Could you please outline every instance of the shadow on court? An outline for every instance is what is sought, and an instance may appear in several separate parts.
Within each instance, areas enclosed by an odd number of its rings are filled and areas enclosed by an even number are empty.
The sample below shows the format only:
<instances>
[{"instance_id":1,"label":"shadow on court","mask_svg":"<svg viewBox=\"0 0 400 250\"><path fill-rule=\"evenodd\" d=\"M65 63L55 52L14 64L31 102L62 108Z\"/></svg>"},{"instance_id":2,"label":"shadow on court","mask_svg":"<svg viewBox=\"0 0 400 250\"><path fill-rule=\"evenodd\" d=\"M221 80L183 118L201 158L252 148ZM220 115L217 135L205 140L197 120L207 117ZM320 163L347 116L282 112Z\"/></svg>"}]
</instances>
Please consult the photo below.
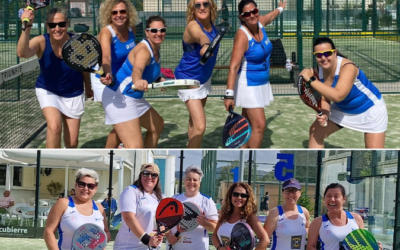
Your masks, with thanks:
<instances>
[{"instance_id":1,"label":"shadow on court","mask_svg":"<svg viewBox=\"0 0 400 250\"><path fill-rule=\"evenodd\" d=\"M108 135L106 136L100 137L86 142L81 145L81 148L105 148L105 146L107 139Z\"/></svg>"},{"instance_id":2,"label":"shadow on court","mask_svg":"<svg viewBox=\"0 0 400 250\"><path fill-rule=\"evenodd\" d=\"M264 137L261 146L261 148L271 148L272 144L273 146L274 144L272 140L272 136L273 132L270 128L269 130L269 124L271 123L282 114L281 110L278 110L276 114L271 117L267 118L266 121L266 128L264 133Z\"/></svg>"},{"instance_id":3,"label":"shadow on court","mask_svg":"<svg viewBox=\"0 0 400 250\"><path fill-rule=\"evenodd\" d=\"M342 146L338 146L325 141L324 143L324 147L327 148L343 148ZM302 143L302 144L304 148L308 148L308 146L309 140L304 140Z\"/></svg>"}]
</instances>

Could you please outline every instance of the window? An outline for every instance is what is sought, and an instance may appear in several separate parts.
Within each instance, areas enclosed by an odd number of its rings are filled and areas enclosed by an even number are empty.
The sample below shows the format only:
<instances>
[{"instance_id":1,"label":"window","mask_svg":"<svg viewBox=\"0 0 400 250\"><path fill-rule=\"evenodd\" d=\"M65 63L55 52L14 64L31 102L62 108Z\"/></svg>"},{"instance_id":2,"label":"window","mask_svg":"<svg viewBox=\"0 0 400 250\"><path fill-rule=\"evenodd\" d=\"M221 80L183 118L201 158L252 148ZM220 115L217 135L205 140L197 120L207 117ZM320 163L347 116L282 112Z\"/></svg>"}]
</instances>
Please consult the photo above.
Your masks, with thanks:
<instances>
[{"instance_id":1,"label":"window","mask_svg":"<svg viewBox=\"0 0 400 250\"><path fill-rule=\"evenodd\" d=\"M22 167L11 167L11 171L12 177L11 175L12 181L12 185L15 186L22 186L22 176L23 170L22 172ZM4 165L0 165L0 186L2 186L6 185L6 174L7 166L3 164Z\"/></svg>"}]
</instances>

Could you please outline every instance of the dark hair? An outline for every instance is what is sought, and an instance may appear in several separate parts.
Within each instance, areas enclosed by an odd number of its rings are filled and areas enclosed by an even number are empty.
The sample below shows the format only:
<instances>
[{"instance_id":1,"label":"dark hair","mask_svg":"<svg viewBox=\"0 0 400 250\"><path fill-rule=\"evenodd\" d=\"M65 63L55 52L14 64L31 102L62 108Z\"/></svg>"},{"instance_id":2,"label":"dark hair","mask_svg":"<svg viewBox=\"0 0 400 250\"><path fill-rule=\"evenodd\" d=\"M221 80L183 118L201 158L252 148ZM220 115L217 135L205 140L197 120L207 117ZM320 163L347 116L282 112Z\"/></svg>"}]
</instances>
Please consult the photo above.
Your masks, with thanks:
<instances>
[{"instance_id":1,"label":"dark hair","mask_svg":"<svg viewBox=\"0 0 400 250\"><path fill-rule=\"evenodd\" d=\"M241 0L238 5L238 9L239 17L243 11L244 6L245 6L252 3L253 4L254 4L256 8L257 6L257 5L255 1L253 0ZM243 21L239 18L241 23L243 23Z\"/></svg>"},{"instance_id":2,"label":"dark hair","mask_svg":"<svg viewBox=\"0 0 400 250\"><path fill-rule=\"evenodd\" d=\"M73 190L75 193L75 189L70 189Z\"/></svg>"},{"instance_id":3,"label":"dark hair","mask_svg":"<svg viewBox=\"0 0 400 250\"><path fill-rule=\"evenodd\" d=\"M265 195L268 195L269 193L270 192L265 192Z\"/></svg>"},{"instance_id":4,"label":"dark hair","mask_svg":"<svg viewBox=\"0 0 400 250\"><path fill-rule=\"evenodd\" d=\"M333 183L329 184L326 188L324 193L324 197L325 197L328 190L330 189L339 188L341 191L342 196L344 197L346 196L346 192L344 186L338 183Z\"/></svg>"},{"instance_id":5,"label":"dark hair","mask_svg":"<svg viewBox=\"0 0 400 250\"><path fill-rule=\"evenodd\" d=\"M326 37L320 37L318 38L314 41L313 48L315 48L315 46L325 43L329 43L331 45L332 49L336 49L336 48L333 42L330 38ZM342 57L344 58L348 58L342 54L337 50L337 55Z\"/></svg>"},{"instance_id":6,"label":"dark hair","mask_svg":"<svg viewBox=\"0 0 400 250\"><path fill-rule=\"evenodd\" d=\"M159 16L150 16L146 21L146 28L149 28L151 23L155 21L161 21L164 25L166 27L165 19L163 17Z\"/></svg>"},{"instance_id":7,"label":"dark hair","mask_svg":"<svg viewBox=\"0 0 400 250\"><path fill-rule=\"evenodd\" d=\"M162 199L162 193L161 188L160 179L158 176L158 180L153 190L155 192L156 196L159 201ZM142 192L143 193L144 193L144 189L141 182L142 174L144 172L140 173L139 178L132 184L139 188Z\"/></svg>"},{"instance_id":8,"label":"dark hair","mask_svg":"<svg viewBox=\"0 0 400 250\"><path fill-rule=\"evenodd\" d=\"M65 17L66 22L68 19L68 14L66 10L64 9L59 8L55 7L57 8L52 8L47 11L46 16L46 22L48 22L50 17L50 16L54 15L58 13L63 14Z\"/></svg>"}]
</instances>

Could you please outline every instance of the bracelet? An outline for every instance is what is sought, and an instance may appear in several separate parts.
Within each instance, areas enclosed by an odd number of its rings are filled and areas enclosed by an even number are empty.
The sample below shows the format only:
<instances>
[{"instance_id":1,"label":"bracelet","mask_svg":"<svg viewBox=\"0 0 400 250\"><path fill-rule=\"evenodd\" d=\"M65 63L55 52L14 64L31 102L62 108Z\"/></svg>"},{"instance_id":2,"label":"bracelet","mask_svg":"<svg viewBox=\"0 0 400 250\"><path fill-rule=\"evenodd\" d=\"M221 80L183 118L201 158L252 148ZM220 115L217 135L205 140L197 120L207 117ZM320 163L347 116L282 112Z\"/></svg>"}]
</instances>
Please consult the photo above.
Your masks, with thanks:
<instances>
[{"instance_id":1,"label":"bracelet","mask_svg":"<svg viewBox=\"0 0 400 250\"><path fill-rule=\"evenodd\" d=\"M28 25L23 28L22 29L21 27L22 31L24 31L28 28L34 26L32 25Z\"/></svg>"},{"instance_id":2,"label":"bracelet","mask_svg":"<svg viewBox=\"0 0 400 250\"><path fill-rule=\"evenodd\" d=\"M281 7L276 8L279 10L280 14L283 12L283 8Z\"/></svg>"},{"instance_id":3,"label":"bracelet","mask_svg":"<svg viewBox=\"0 0 400 250\"><path fill-rule=\"evenodd\" d=\"M145 232L141 237L140 240L144 245L148 245L150 240L151 236L149 235Z\"/></svg>"}]
</instances>

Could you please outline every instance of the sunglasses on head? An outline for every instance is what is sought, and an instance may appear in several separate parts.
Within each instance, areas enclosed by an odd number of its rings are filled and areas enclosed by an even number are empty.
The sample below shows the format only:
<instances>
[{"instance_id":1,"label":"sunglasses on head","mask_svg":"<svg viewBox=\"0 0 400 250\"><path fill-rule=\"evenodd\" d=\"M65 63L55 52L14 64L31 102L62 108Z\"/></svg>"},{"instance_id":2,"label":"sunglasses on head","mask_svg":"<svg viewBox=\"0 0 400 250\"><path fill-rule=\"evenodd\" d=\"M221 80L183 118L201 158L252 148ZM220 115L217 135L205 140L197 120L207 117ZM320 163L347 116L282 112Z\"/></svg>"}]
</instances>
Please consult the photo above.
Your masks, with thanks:
<instances>
[{"instance_id":1,"label":"sunglasses on head","mask_svg":"<svg viewBox=\"0 0 400 250\"><path fill-rule=\"evenodd\" d=\"M253 10L241 13L241 16L246 17L250 17L252 13L254 15L258 14L259 11L258 8L254 8Z\"/></svg>"},{"instance_id":2,"label":"sunglasses on head","mask_svg":"<svg viewBox=\"0 0 400 250\"><path fill-rule=\"evenodd\" d=\"M142 172L142 173L144 177L149 177L150 175L152 179L156 179L158 176L158 174L157 173L153 173L145 171Z\"/></svg>"},{"instance_id":3,"label":"sunglasses on head","mask_svg":"<svg viewBox=\"0 0 400 250\"><path fill-rule=\"evenodd\" d=\"M62 28L66 27L67 22L65 21L57 23L47 23L50 29L51 28L56 28L56 26L60 26L58 27Z\"/></svg>"},{"instance_id":4,"label":"sunglasses on head","mask_svg":"<svg viewBox=\"0 0 400 250\"><path fill-rule=\"evenodd\" d=\"M163 28L158 28L160 29L154 28L146 28L146 30L151 32L152 33L157 33L159 32L164 33L166 32L166 28L165 27Z\"/></svg>"},{"instance_id":5,"label":"sunglasses on head","mask_svg":"<svg viewBox=\"0 0 400 250\"><path fill-rule=\"evenodd\" d=\"M327 57L331 56L334 52L335 50L333 49L331 50L319 52L314 52L313 54L318 58L322 58L322 56Z\"/></svg>"},{"instance_id":6,"label":"sunglasses on head","mask_svg":"<svg viewBox=\"0 0 400 250\"><path fill-rule=\"evenodd\" d=\"M79 188L85 188L87 186L89 190L93 190L97 185L97 184L90 183L86 183L81 181L78 181L76 182Z\"/></svg>"},{"instance_id":7,"label":"sunglasses on head","mask_svg":"<svg viewBox=\"0 0 400 250\"><path fill-rule=\"evenodd\" d=\"M233 197L237 197L236 198L240 196L240 198L247 198L250 196L248 194L244 193L233 192Z\"/></svg>"},{"instance_id":8,"label":"sunglasses on head","mask_svg":"<svg viewBox=\"0 0 400 250\"><path fill-rule=\"evenodd\" d=\"M207 8L211 5L210 4L209 2L204 2L202 3L195 3L194 5L195 9L200 9L201 7L202 4L204 8Z\"/></svg>"},{"instance_id":9,"label":"sunglasses on head","mask_svg":"<svg viewBox=\"0 0 400 250\"><path fill-rule=\"evenodd\" d=\"M126 14L127 12L127 10L116 10L111 12L112 14L113 15L117 15L118 13L122 14Z\"/></svg>"}]
</instances>

